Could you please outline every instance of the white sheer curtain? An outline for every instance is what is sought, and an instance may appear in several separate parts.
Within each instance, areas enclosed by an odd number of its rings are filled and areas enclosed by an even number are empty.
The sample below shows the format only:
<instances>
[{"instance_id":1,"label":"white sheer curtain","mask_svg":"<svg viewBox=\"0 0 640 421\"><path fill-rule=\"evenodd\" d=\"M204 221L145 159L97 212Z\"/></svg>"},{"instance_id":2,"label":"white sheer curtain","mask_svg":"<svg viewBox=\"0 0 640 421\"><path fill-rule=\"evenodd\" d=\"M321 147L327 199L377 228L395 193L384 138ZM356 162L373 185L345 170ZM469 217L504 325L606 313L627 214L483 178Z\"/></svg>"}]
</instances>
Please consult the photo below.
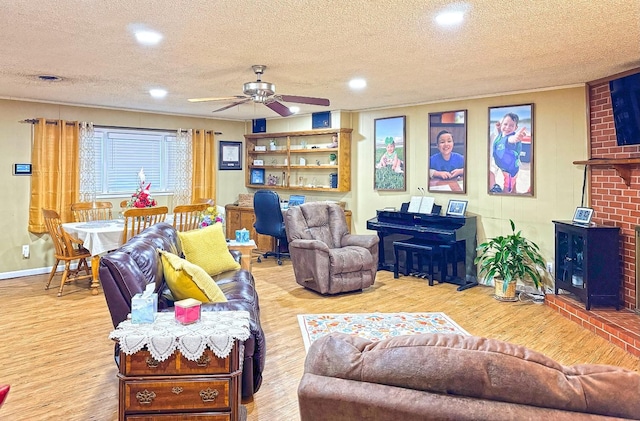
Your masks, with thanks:
<instances>
[{"instance_id":1,"label":"white sheer curtain","mask_svg":"<svg viewBox=\"0 0 640 421\"><path fill-rule=\"evenodd\" d=\"M192 136L193 134L191 129L187 130L178 129L176 137L177 154L176 171L176 179L174 196L173 200L174 206L182 204L189 204L192 200L192 193L191 189L192 179Z\"/></svg>"},{"instance_id":2,"label":"white sheer curtain","mask_svg":"<svg viewBox=\"0 0 640 421\"><path fill-rule=\"evenodd\" d=\"M79 173L80 171L79 201L84 202L94 202L96 198L96 193L97 189L95 173L95 153L94 130L93 123L81 122L79 132Z\"/></svg>"}]
</instances>

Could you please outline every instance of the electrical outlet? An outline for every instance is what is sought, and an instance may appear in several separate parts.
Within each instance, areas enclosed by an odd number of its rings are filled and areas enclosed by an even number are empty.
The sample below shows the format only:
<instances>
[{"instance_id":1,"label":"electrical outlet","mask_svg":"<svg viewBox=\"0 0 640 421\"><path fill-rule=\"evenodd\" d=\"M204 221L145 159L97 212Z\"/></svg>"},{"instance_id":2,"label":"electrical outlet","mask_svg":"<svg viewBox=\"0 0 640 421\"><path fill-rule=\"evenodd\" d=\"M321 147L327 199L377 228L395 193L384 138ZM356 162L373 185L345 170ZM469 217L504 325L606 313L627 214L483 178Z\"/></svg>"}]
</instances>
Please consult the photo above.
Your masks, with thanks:
<instances>
[{"instance_id":1,"label":"electrical outlet","mask_svg":"<svg viewBox=\"0 0 640 421\"><path fill-rule=\"evenodd\" d=\"M30 254L30 252L29 245L23 245L22 248L22 255L24 259L28 259Z\"/></svg>"},{"instance_id":2,"label":"electrical outlet","mask_svg":"<svg viewBox=\"0 0 640 421\"><path fill-rule=\"evenodd\" d=\"M547 262L546 263L546 267L548 272L552 274L553 272L553 262L549 261Z\"/></svg>"}]
</instances>

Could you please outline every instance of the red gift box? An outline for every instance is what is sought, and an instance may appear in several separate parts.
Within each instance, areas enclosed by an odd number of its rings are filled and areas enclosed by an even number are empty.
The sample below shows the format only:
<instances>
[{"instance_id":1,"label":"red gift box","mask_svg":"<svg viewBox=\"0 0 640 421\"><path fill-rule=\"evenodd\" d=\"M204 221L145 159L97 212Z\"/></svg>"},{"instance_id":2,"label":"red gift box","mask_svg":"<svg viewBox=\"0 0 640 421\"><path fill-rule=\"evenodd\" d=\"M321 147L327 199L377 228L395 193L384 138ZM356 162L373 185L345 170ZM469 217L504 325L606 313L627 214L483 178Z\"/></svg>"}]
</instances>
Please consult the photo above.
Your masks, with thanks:
<instances>
[{"instance_id":1,"label":"red gift box","mask_svg":"<svg viewBox=\"0 0 640 421\"><path fill-rule=\"evenodd\" d=\"M174 303L175 319L182 324L190 324L199 321L201 316L201 302L195 299L190 298L181 300Z\"/></svg>"}]
</instances>

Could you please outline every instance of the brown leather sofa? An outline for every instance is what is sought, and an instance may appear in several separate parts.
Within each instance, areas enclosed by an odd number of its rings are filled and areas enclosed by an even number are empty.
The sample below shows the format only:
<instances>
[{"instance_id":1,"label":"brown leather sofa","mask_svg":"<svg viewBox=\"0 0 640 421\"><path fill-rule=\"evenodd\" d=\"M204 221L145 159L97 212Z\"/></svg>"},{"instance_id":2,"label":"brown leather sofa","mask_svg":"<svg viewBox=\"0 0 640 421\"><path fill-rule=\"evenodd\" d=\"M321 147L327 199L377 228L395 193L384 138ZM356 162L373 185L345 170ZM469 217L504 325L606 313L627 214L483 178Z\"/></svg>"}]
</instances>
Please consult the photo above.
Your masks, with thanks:
<instances>
[{"instance_id":1,"label":"brown leather sofa","mask_svg":"<svg viewBox=\"0 0 640 421\"><path fill-rule=\"evenodd\" d=\"M635 419L640 416L640 373L615 366L599 365L563 366L541 354L521 346L485 338L448 334L428 334L400 336L378 342L339 333L333 333L317 340L311 345L305 363L305 370L298 391L301 421L372 420L380 421L467 420L578 420Z\"/></svg>"},{"instance_id":2,"label":"brown leather sofa","mask_svg":"<svg viewBox=\"0 0 640 421\"><path fill-rule=\"evenodd\" d=\"M128 241L118 249L102 257L100 264L99 275L114 327L126 319L131 310L131 298L137 293L143 292L147 284L155 281L159 299L159 311L172 309L173 303L163 277L163 267L157 249L166 250L178 255L182 254L177 232L174 227L166 223L159 223L148 228ZM242 395L244 399L251 398L261 385L266 351L265 338L260 324L258 295L255 289L254 280L250 272L240 269L219 274L213 278L227 298L228 302L203 304L202 311L232 311L241 310L248 311L250 315L250 337L245 341L242 382ZM240 256L238 252L230 252L238 261Z\"/></svg>"}]
</instances>

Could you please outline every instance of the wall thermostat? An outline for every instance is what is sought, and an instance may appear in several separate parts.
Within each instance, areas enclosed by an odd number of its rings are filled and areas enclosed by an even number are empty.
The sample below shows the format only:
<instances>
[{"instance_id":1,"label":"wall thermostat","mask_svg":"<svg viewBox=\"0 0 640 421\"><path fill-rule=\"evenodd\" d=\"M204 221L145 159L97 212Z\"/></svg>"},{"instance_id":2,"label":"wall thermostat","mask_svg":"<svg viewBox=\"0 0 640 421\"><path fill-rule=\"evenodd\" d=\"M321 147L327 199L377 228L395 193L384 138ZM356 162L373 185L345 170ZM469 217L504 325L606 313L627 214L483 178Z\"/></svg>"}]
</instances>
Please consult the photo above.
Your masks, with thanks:
<instances>
[{"instance_id":1,"label":"wall thermostat","mask_svg":"<svg viewBox=\"0 0 640 421\"><path fill-rule=\"evenodd\" d=\"M14 164L13 167L13 175L32 175L32 164Z\"/></svg>"}]
</instances>

